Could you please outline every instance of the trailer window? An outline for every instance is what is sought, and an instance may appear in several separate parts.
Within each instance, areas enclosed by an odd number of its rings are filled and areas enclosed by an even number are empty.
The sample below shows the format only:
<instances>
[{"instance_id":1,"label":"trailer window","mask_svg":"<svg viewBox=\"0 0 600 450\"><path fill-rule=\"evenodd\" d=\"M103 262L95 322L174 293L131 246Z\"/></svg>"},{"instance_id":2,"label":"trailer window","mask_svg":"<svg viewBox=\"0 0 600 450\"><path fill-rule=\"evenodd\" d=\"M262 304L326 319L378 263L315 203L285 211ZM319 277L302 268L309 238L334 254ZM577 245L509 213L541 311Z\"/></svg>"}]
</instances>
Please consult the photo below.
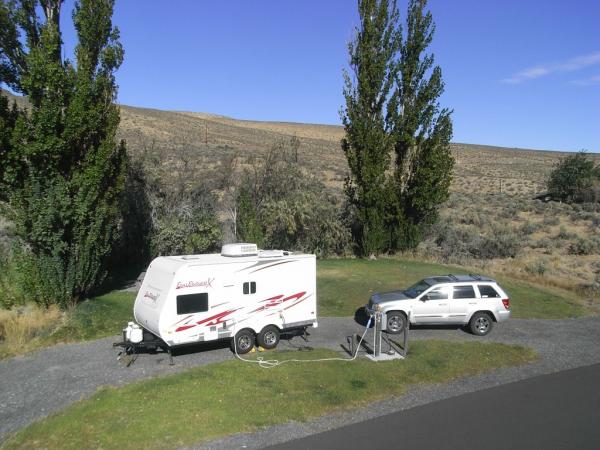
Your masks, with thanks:
<instances>
[{"instance_id":1,"label":"trailer window","mask_svg":"<svg viewBox=\"0 0 600 450\"><path fill-rule=\"evenodd\" d=\"M177 313L178 315L195 313L208 311L208 293L196 293L198 294L181 295L177 296Z\"/></svg>"},{"instance_id":2,"label":"trailer window","mask_svg":"<svg viewBox=\"0 0 600 450\"><path fill-rule=\"evenodd\" d=\"M243 294L247 295L248 294L252 294L256 293L256 282L247 282L243 283Z\"/></svg>"}]
</instances>

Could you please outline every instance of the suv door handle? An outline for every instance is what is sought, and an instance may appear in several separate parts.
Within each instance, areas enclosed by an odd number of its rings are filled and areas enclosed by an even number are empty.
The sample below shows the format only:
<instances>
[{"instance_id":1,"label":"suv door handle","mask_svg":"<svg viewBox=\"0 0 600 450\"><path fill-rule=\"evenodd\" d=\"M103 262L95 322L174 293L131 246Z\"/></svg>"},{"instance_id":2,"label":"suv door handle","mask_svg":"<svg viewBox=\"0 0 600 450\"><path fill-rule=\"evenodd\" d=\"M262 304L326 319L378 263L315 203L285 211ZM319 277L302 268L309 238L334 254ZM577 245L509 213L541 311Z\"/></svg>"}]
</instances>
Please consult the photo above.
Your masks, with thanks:
<instances>
[{"instance_id":1,"label":"suv door handle","mask_svg":"<svg viewBox=\"0 0 600 450\"><path fill-rule=\"evenodd\" d=\"M445 303L440 303L439 306L446 306L449 304Z\"/></svg>"}]
</instances>

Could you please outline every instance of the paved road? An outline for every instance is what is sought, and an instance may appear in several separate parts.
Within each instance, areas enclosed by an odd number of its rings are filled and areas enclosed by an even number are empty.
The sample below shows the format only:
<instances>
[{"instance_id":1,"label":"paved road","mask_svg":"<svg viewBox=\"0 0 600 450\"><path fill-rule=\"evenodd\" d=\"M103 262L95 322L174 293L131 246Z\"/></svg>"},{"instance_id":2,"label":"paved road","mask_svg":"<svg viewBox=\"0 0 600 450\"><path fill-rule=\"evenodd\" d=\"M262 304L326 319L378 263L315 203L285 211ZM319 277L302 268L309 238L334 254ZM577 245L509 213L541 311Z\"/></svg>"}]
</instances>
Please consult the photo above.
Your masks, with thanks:
<instances>
[{"instance_id":1,"label":"paved road","mask_svg":"<svg viewBox=\"0 0 600 450\"><path fill-rule=\"evenodd\" d=\"M316 450L330 450L334 448L359 449L385 449L408 448L450 449L483 448L487 450L524 449L600 449L600 390L597 385L600 378L600 363L590 366L537 377L440 401L318 434L269 448L295 450L307 449Z\"/></svg>"}]
</instances>

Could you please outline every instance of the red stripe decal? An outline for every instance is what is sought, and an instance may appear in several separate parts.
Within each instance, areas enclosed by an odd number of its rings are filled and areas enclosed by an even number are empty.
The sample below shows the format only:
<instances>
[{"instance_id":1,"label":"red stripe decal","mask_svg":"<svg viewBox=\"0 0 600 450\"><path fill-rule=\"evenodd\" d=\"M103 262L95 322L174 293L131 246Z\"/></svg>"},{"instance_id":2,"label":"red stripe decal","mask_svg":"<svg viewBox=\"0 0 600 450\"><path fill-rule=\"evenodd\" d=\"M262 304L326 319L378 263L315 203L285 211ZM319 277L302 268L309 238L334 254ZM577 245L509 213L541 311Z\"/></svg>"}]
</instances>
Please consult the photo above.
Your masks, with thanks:
<instances>
[{"instance_id":1,"label":"red stripe decal","mask_svg":"<svg viewBox=\"0 0 600 450\"><path fill-rule=\"evenodd\" d=\"M292 262L295 262L293 261L283 261L281 262L277 262L277 263L262 267L258 269L252 271L249 273L255 273L255 272L270 268L278 265L285 264Z\"/></svg>"},{"instance_id":2,"label":"red stripe decal","mask_svg":"<svg viewBox=\"0 0 600 450\"><path fill-rule=\"evenodd\" d=\"M193 315L188 315L188 316L178 321L171 326L174 326L191 318L192 316Z\"/></svg>"},{"instance_id":3,"label":"red stripe decal","mask_svg":"<svg viewBox=\"0 0 600 450\"><path fill-rule=\"evenodd\" d=\"M197 324L182 326L176 329L175 332L182 331L193 327L197 325L212 326L225 322L222 319L226 316L232 313L238 309L234 309L232 310L228 310L217 314L197 322L195 323Z\"/></svg>"},{"instance_id":4,"label":"red stripe decal","mask_svg":"<svg viewBox=\"0 0 600 450\"><path fill-rule=\"evenodd\" d=\"M261 301L260 303L266 302L268 301L277 300L283 297L283 294L279 295L278 295Z\"/></svg>"},{"instance_id":5,"label":"red stripe decal","mask_svg":"<svg viewBox=\"0 0 600 450\"><path fill-rule=\"evenodd\" d=\"M289 306L283 309L287 309L286 310L297 305L302 302L308 298L310 297L306 297L293 304Z\"/></svg>"}]
</instances>

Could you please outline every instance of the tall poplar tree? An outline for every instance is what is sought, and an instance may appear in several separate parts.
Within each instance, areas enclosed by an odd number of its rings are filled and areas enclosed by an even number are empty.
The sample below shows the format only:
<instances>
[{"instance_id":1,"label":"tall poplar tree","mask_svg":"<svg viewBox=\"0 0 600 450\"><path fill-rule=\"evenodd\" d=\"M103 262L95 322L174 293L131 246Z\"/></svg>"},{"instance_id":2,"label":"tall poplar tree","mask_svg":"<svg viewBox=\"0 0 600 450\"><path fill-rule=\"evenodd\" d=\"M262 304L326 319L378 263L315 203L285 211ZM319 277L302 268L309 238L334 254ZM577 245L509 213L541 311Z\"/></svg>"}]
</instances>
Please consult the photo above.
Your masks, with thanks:
<instances>
[{"instance_id":1,"label":"tall poplar tree","mask_svg":"<svg viewBox=\"0 0 600 450\"><path fill-rule=\"evenodd\" d=\"M388 194L386 190L386 175L394 145L391 131L393 124L388 113L388 109L395 110L395 105L389 101L394 87L397 70L396 56L400 48L401 38L398 22L398 14L395 0L359 0L358 5L360 24L355 31L355 39L348 45L352 74L344 72L345 85L344 94L346 105L341 114L346 134L342 141L342 148L349 164L350 172L345 184L346 195L355 214L354 238L360 254L367 255L380 252L385 249L388 240L387 235L385 213Z\"/></svg>"},{"instance_id":2,"label":"tall poplar tree","mask_svg":"<svg viewBox=\"0 0 600 450\"><path fill-rule=\"evenodd\" d=\"M123 50L119 42L119 32L112 24L114 0L80 0L75 2L72 17L78 39L74 62L64 60L60 21L62 0L2 0L0 7L0 23L4 27L0 34L0 81L29 98L29 108L19 112L12 128L9 148L3 154L4 182L8 189L8 212L25 247L21 255L23 289L33 299L43 304L55 303L66 305L82 298L101 282L106 272L105 264L118 230L119 216L119 198L124 182L126 157L124 143L115 143L120 111L115 104L116 88L114 73L123 61Z\"/></svg>"},{"instance_id":3,"label":"tall poplar tree","mask_svg":"<svg viewBox=\"0 0 600 450\"><path fill-rule=\"evenodd\" d=\"M341 112L346 135L341 144L351 170L345 186L347 197L355 212L355 239L362 255L387 251L402 250L414 247L422 237L424 230L435 220L438 206L448 198L453 161L449 146L452 134L451 111L439 107L438 99L444 89L440 68L434 65L433 55L425 53L433 38L434 26L431 13L425 11L426 0L409 0L405 32L401 26L395 0L358 0L360 23L353 41L349 44L350 64L354 77L344 72L346 108Z\"/></svg>"},{"instance_id":4,"label":"tall poplar tree","mask_svg":"<svg viewBox=\"0 0 600 450\"><path fill-rule=\"evenodd\" d=\"M409 0L406 24L406 31L403 35L398 63L397 83L392 102L398 107L389 111L393 122L392 133L394 140L395 161L390 191L390 209L388 215L388 228L390 232L390 248L404 250L416 246L421 239L425 228L436 220L438 206L448 199L454 161L449 145L452 134L451 110L445 108L441 110L438 99L444 90L441 68L434 65L434 55L425 53L432 41L435 28L431 13L425 10L427 0Z\"/></svg>"}]
</instances>

